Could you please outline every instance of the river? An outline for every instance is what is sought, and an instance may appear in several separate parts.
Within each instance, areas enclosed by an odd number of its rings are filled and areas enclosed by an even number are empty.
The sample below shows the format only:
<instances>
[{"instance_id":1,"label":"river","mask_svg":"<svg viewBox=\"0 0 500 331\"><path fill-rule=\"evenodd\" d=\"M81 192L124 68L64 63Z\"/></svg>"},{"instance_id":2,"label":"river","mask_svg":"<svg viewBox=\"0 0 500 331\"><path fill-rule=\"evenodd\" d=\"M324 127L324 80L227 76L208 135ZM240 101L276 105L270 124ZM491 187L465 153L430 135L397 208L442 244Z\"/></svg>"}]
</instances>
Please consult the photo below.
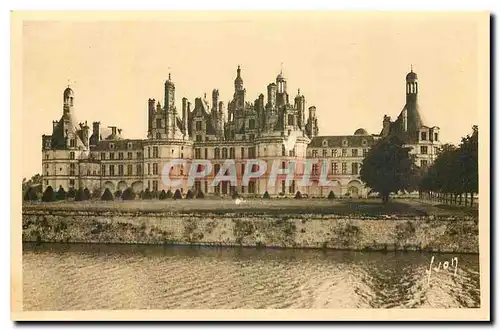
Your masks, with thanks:
<instances>
[{"instance_id":1,"label":"river","mask_svg":"<svg viewBox=\"0 0 500 331\"><path fill-rule=\"evenodd\" d=\"M413 252L365 252L322 250L231 248L172 246L71 244L47 244L37 245L24 243L23 248L23 310L151 309L189 309L194 308L213 309L248 308L253 309L300 308L478 308L480 303L478 255L436 254ZM448 269L428 272L433 255L433 268L448 260ZM455 265L451 267L454 256Z\"/></svg>"}]
</instances>

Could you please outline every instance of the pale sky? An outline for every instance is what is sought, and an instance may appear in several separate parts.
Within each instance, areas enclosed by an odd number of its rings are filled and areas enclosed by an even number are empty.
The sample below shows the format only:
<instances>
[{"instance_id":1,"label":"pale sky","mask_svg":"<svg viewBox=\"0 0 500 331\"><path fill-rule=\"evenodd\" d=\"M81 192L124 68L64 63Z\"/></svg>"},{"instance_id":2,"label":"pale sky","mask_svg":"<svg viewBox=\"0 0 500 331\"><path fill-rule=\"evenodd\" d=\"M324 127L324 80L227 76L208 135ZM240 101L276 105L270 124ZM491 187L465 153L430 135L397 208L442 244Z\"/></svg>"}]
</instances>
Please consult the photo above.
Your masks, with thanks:
<instances>
[{"instance_id":1,"label":"pale sky","mask_svg":"<svg viewBox=\"0 0 500 331\"><path fill-rule=\"evenodd\" d=\"M41 171L41 134L52 134L52 120L59 120L62 114L62 94L70 79L75 95L75 116L78 121L100 121L102 125L117 125L126 138L145 138L147 130L147 99L154 98L163 102L163 85L170 71L176 86L176 106L181 110L181 100L185 95L194 105L194 98L206 95L210 101L212 89L217 88L226 106L232 96L237 65L241 65L247 100L253 102L261 92L267 97L266 86L275 79L283 62L283 72L288 81L288 92L292 101L299 88L306 98L307 107L316 105L320 135L352 134L358 128L363 127L370 133L380 133L384 113L395 119L405 104L405 77L411 65L419 78L419 101L424 124L441 127L441 141L457 144L478 122L478 62L484 60L478 51L478 14L364 14L324 12L320 13L291 13L187 14L166 14L161 20L109 21L25 21L23 30L22 177L28 177Z\"/></svg>"}]
</instances>

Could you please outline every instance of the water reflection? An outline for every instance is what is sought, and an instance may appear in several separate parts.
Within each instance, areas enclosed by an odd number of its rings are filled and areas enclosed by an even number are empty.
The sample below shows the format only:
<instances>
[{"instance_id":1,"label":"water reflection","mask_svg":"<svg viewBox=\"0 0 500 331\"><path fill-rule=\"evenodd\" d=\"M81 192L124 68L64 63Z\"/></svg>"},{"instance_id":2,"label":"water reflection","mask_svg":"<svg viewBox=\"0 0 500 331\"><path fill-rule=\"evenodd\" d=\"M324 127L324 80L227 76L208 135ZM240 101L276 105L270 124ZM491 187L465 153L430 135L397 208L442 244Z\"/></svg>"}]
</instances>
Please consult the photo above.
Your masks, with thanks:
<instances>
[{"instance_id":1,"label":"water reflection","mask_svg":"<svg viewBox=\"0 0 500 331\"><path fill-rule=\"evenodd\" d=\"M452 273L433 273L429 284L427 272L431 258L431 254L396 252L389 253L309 250L200 247L173 246L44 244L39 246L24 244L23 256L24 310L139 309L246 308L427 308L479 307L479 268L477 255L458 255L458 271L456 277ZM438 260L450 259L456 255L434 254Z\"/></svg>"}]
</instances>

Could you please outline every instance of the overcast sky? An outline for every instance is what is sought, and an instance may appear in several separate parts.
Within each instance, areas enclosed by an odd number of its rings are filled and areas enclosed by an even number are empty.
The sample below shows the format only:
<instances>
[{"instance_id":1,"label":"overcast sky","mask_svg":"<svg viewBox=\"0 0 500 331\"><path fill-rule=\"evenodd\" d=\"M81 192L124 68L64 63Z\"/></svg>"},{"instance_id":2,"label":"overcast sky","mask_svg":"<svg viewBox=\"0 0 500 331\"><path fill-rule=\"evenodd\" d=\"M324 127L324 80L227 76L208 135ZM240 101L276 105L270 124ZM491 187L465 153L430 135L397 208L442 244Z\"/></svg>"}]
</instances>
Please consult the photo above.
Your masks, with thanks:
<instances>
[{"instance_id":1,"label":"overcast sky","mask_svg":"<svg viewBox=\"0 0 500 331\"><path fill-rule=\"evenodd\" d=\"M23 30L23 98L22 115L23 153L22 176L28 177L41 171L41 134L52 134L52 120L59 120L62 114L62 94L69 80L75 93L75 116L78 121L100 121L102 125L117 125L127 138L145 138L147 130L147 99L154 98L163 102L163 84L170 71L176 86L176 106L181 110L181 98L185 96L192 102L205 93L210 101L212 88L219 89L221 99L226 105L232 96L237 65L241 65L248 101L254 101L260 93L266 95L266 85L275 80L283 62L283 72L288 81L288 91L292 101L299 88L306 98L307 107L316 105L320 135L352 134L357 128L363 127L370 133L380 133L384 113L395 119L405 104L405 77L411 65L419 78L419 101L425 125L441 127L441 141L457 144L478 120L478 62L484 60L478 49L477 14L354 14L324 12L320 13L214 14L169 14L155 20L63 21L26 21Z\"/></svg>"}]
</instances>

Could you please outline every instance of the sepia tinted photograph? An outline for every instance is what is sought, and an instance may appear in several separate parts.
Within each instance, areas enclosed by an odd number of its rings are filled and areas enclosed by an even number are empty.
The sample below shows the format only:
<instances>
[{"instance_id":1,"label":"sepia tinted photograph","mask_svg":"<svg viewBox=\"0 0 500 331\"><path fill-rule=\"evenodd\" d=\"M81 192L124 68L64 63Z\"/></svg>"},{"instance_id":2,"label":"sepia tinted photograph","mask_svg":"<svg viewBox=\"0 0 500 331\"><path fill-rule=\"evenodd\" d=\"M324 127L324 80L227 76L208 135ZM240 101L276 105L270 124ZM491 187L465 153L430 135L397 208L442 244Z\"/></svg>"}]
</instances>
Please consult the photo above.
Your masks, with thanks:
<instances>
[{"instance_id":1,"label":"sepia tinted photograph","mask_svg":"<svg viewBox=\"0 0 500 331\"><path fill-rule=\"evenodd\" d=\"M229 12L81 13L75 12L11 12L12 68L12 217L12 318L16 320L91 320L95 319L220 320L488 320L490 306L489 179L490 113L489 12Z\"/></svg>"}]
</instances>

